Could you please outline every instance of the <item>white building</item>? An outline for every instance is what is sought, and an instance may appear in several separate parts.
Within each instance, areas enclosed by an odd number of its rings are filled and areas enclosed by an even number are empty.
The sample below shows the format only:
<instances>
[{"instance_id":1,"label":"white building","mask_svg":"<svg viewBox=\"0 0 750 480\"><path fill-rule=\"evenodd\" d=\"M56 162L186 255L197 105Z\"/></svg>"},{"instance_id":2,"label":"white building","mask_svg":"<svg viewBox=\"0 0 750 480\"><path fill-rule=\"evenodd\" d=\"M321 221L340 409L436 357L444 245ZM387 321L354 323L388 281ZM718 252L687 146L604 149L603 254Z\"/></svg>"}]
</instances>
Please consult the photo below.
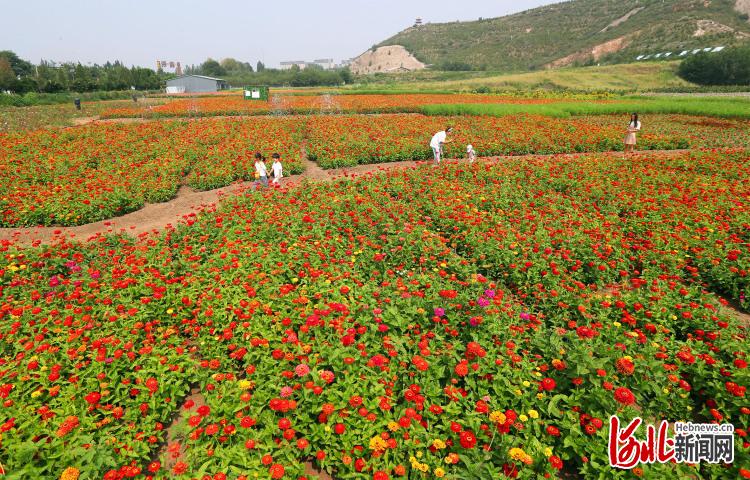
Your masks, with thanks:
<instances>
[{"instance_id":1,"label":"white building","mask_svg":"<svg viewBox=\"0 0 750 480\"><path fill-rule=\"evenodd\" d=\"M293 66L298 66L301 70L306 68L308 62L302 61L282 61L284 62L280 62L280 69L283 70L288 70L292 69Z\"/></svg>"},{"instance_id":2,"label":"white building","mask_svg":"<svg viewBox=\"0 0 750 480\"><path fill-rule=\"evenodd\" d=\"M315 65L320 67L325 70L328 70L338 68L333 58L329 58L325 59L317 59L312 62L302 61L286 61L280 62L280 70L289 70L295 65L301 70L302 70L309 66Z\"/></svg>"},{"instance_id":3,"label":"white building","mask_svg":"<svg viewBox=\"0 0 750 480\"><path fill-rule=\"evenodd\" d=\"M328 58L330 59L318 59L314 60L314 64L319 66L325 70L328 70L336 68L336 64L332 58Z\"/></svg>"}]
</instances>

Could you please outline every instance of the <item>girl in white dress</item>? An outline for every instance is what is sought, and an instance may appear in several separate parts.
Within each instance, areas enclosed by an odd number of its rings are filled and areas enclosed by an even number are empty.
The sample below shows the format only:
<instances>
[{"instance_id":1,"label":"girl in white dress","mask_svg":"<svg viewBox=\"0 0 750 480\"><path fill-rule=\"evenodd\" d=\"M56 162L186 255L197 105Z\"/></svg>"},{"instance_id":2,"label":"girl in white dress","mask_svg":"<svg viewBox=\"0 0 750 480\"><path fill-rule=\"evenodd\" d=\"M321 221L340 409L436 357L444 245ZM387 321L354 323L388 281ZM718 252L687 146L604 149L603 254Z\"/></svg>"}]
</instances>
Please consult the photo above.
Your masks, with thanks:
<instances>
[{"instance_id":1,"label":"girl in white dress","mask_svg":"<svg viewBox=\"0 0 750 480\"><path fill-rule=\"evenodd\" d=\"M638 113L632 113L630 123L628 124L627 131L624 141L624 153L633 153L637 142L636 133L641 130L641 123L638 119Z\"/></svg>"}]
</instances>

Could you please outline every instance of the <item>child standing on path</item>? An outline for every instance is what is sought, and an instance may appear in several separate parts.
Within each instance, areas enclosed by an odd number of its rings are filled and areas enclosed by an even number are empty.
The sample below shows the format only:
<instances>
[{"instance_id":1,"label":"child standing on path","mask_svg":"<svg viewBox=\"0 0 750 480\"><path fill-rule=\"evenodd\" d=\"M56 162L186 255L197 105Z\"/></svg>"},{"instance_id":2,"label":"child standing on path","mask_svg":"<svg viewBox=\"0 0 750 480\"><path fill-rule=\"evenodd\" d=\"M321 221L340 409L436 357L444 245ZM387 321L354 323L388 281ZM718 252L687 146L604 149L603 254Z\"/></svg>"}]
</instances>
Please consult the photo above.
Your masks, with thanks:
<instances>
[{"instance_id":1,"label":"child standing on path","mask_svg":"<svg viewBox=\"0 0 750 480\"><path fill-rule=\"evenodd\" d=\"M273 181L271 182L275 185L279 184L280 180L283 176L283 167L280 161L280 156L277 152L272 155L273 160L272 169Z\"/></svg>"},{"instance_id":2,"label":"child standing on path","mask_svg":"<svg viewBox=\"0 0 750 480\"><path fill-rule=\"evenodd\" d=\"M471 144L470 143L467 147L467 155L470 164L475 162L476 158L476 154Z\"/></svg>"},{"instance_id":3,"label":"child standing on path","mask_svg":"<svg viewBox=\"0 0 750 480\"><path fill-rule=\"evenodd\" d=\"M255 162L256 176L261 183L262 183L264 187L268 187L268 178L267 169L262 156L260 152L255 153Z\"/></svg>"}]
</instances>

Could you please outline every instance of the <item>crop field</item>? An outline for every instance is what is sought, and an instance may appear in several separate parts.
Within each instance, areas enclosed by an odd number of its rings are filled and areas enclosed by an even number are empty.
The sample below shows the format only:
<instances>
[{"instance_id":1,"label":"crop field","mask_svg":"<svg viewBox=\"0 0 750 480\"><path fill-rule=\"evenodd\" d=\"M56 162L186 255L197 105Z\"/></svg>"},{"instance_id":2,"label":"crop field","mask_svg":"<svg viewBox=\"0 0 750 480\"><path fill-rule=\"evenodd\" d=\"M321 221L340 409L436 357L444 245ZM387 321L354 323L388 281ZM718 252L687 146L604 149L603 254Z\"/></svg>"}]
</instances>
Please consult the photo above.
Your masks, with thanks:
<instances>
[{"instance_id":1,"label":"crop field","mask_svg":"<svg viewBox=\"0 0 750 480\"><path fill-rule=\"evenodd\" d=\"M45 225L77 225L113 217L141 208L144 203L162 202L174 197L181 183L201 191L227 185L236 180L248 180L253 178L254 153L261 150L267 157L276 151L283 157L288 174L302 173L300 157L300 123L293 119L273 119L249 118L240 120L176 121L121 125L111 124L89 125L64 131L42 130L28 133L0 136L0 149L6 159L0 168L0 226Z\"/></svg>"},{"instance_id":2,"label":"crop field","mask_svg":"<svg viewBox=\"0 0 750 480\"><path fill-rule=\"evenodd\" d=\"M461 103L470 104L488 104L497 103L521 105L528 104L548 104L559 100L550 98L530 99L489 95L457 94L447 94L359 95L355 94L343 95L273 95L268 102L251 101L243 99L241 94L236 93L232 96L219 95L173 100L163 105L150 108L114 108L106 110L100 115L103 118L205 116L234 115L246 115L276 113L318 113L322 112L337 113L344 112L359 113L416 112L424 105Z\"/></svg>"},{"instance_id":3,"label":"crop field","mask_svg":"<svg viewBox=\"0 0 750 480\"><path fill-rule=\"evenodd\" d=\"M54 477L70 466L87 478L118 478L147 475L181 478L298 478L306 461L341 478L496 478L504 472L524 479L575 471L586 478L607 467L607 416L718 420L747 428L747 327L721 307L726 298L747 308L750 266L747 150L733 149L666 155L555 157L392 171L378 176L254 193L232 201L192 225L147 241L116 237L88 244L62 244L42 249L3 248L1 334L4 466L20 478ZM734 466L650 465L641 470L643 478L738 478L738 467L749 464L748 445L739 437Z\"/></svg>"},{"instance_id":4,"label":"crop field","mask_svg":"<svg viewBox=\"0 0 750 480\"><path fill-rule=\"evenodd\" d=\"M746 117L657 112L643 115L637 154L620 154L627 116L596 114L609 99L571 115L491 111L511 108L562 108L560 99L510 99L500 106L479 95L450 96L461 105L445 107L446 95L318 95L287 95L279 111L250 111L257 104L221 94L152 105L153 119L92 123L67 129L47 128L0 134L0 226L4 232L89 224L138 210L148 203L171 202L182 188L206 191L253 179L254 152L279 153L292 180L278 187L241 189L187 222L146 235L111 234L76 243L59 236L47 245L29 246L15 240L0 240L0 466L2 479L177 479L224 480L332 478L338 480L549 478L750 479L749 347L750 309L750 122ZM631 420L733 424L735 431L732 464L643 463L628 472L609 466L610 416L627 425ZM430 137L450 124L455 128L442 165L392 162L431 159ZM186 116L192 106L201 105L197 116L248 115L241 118L157 118ZM125 107L104 112L104 116L144 116ZM470 142L482 158L470 165L463 158ZM378 172L355 175L358 165L383 163Z\"/></svg>"},{"instance_id":5,"label":"crop field","mask_svg":"<svg viewBox=\"0 0 750 480\"><path fill-rule=\"evenodd\" d=\"M430 159L432 154L428 144L431 133L450 125L454 127L453 143L446 145L447 157L463 158L468 143L482 156L597 152L621 149L622 118L613 116L591 116L557 119L546 116L437 116L386 114L376 115L253 116L241 119L172 120L127 124L93 124L63 131L45 130L0 136L0 149L7 160L0 169L0 226L79 225L114 217L139 209L146 203L158 203L172 199L182 184L196 190L208 190L254 178L253 155L258 150L268 157L275 151L282 156L286 174L296 175L304 172L303 153L323 169L350 167L361 164ZM649 125L641 137L641 149L664 150L689 148L750 147L750 123L745 120L723 120L701 117L653 115L648 117Z\"/></svg>"}]
</instances>

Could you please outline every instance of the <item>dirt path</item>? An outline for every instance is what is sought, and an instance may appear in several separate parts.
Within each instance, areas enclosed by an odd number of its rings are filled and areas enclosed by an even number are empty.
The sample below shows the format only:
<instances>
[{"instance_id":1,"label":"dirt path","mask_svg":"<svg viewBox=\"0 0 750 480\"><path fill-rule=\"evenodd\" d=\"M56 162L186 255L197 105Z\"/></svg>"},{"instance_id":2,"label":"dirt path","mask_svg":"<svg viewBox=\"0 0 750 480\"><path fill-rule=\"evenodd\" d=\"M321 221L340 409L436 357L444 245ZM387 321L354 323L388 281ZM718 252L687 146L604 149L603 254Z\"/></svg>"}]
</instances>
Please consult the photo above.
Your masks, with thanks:
<instances>
[{"instance_id":1,"label":"dirt path","mask_svg":"<svg viewBox=\"0 0 750 480\"><path fill-rule=\"evenodd\" d=\"M11 242L17 245L24 246L56 243L64 240L90 241L107 234L121 233L136 236L156 234L165 229L174 228L181 223L192 224L199 212L214 211L225 197L241 195L255 188L255 182L239 182L219 189L204 191L196 191L184 186L180 188L175 198L167 202L155 204L148 204L141 209L118 217L74 227L50 227L0 228L0 242ZM411 168L432 162L404 161L378 164L358 165L353 167L328 170L321 169L317 163L310 161L303 155L303 163L306 169L303 174L286 177L281 181L281 188L285 188L299 183L304 180L313 181L330 181L340 178L347 178L377 173L400 168ZM544 155L528 155L520 157L490 157L478 160L482 162L493 162L511 158L536 158L599 155L603 153L578 153L574 154ZM684 150L660 151L660 153L676 154L683 153ZM622 155L622 152L609 152L604 155Z\"/></svg>"}]
</instances>

